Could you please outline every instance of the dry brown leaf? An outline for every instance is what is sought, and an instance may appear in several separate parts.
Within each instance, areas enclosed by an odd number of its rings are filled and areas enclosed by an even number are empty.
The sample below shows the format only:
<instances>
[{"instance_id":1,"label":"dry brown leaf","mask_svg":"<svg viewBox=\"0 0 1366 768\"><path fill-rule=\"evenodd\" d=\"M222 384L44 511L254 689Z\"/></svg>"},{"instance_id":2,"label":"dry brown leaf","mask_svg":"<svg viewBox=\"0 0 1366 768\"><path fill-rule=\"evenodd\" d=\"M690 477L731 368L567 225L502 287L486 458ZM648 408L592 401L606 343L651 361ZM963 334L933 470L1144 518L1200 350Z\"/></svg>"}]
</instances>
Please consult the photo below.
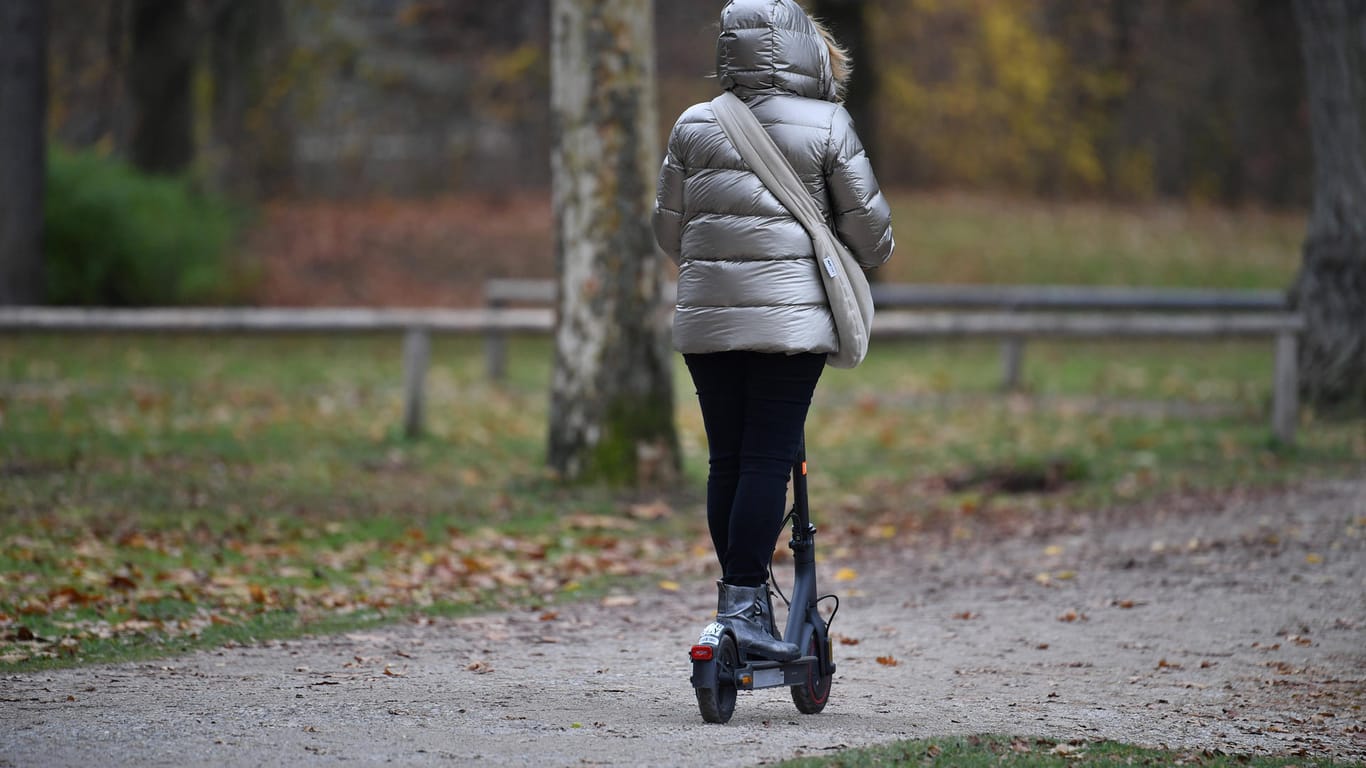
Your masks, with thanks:
<instances>
[{"instance_id":1,"label":"dry brown leaf","mask_svg":"<svg viewBox=\"0 0 1366 768\"><path fill-rule=\"evenodd\" d=\"M110 578L108 585L110 589L122 591L129 591L137 589L137 582L126 576L120 575L115 575Z\"/></svg>"},{"instance_id":2,"label":"dry brown leaf","mask_svg":"<svg viewBox=\"0 0 1366 768\"><path fill-rule=\"evenodd\" d=\"M671 517L674 511L670 505L660 499L650 504L635 504L629 507L628 515L637 520L657 520Z\"/></svg>"},{"instance_id":3,"label":"dry brown leaf","mask_svg":"<svg viewBox=\"0 0 1366 768\"><path fill-rule=\"evenodd\" d=\"M486 674L494 671L492 666L488 663L484 661L473 661L465 667L466 671L473 672L477 674Z\"/></svg>"},{"instance_id":4,"label":"dry brown leaf","mask_svg":"<svg viewBox=\"0 0 1366 768\"><path fill-rule=\"evenodd\" d=\"M891 654L886 656L880 656L876 657L877 663L884 666L897 666L899 662Z\"/></svg>"}]
</instances>

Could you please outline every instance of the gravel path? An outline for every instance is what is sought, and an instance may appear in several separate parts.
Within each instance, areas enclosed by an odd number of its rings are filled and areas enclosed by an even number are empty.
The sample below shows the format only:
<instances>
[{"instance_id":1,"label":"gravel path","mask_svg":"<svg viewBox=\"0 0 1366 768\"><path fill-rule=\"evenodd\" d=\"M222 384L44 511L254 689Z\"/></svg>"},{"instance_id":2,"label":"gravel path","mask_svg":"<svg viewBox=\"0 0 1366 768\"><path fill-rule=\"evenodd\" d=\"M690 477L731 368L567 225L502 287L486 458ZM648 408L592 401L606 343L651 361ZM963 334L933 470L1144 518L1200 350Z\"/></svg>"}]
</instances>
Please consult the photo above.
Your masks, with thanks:
<instances>
[{"instance_id":1,"label":"gravel path","mask_svg":"<svg viewBox=\"0 0 1366 768\"><path fill-rule=\"evenodd\" d=\"M1062 531L994 542L922 542L903 551L822 565L822 578L844 596L836 623L838 671L830 705L821 716L799 716L783 688L742 695L730 725L702 725L688 681L687 649L715 606L711 584L689 582L676 594L654 589L552 613L520 612L407 624L370 632L213 651L155 663L103 666L0 678L0 765L425 765L477 759L481 765L712 765L720 754L731 764L750 764L903 738L992 732L1086 740L1107 738L1145 745L1362 759L1366 752L1366 480L1315 484L1290 493L1120 519L1083 519ZM840 568L853 568L858 578L836 584L831 577Z\"/></svg>"}]
</instances>

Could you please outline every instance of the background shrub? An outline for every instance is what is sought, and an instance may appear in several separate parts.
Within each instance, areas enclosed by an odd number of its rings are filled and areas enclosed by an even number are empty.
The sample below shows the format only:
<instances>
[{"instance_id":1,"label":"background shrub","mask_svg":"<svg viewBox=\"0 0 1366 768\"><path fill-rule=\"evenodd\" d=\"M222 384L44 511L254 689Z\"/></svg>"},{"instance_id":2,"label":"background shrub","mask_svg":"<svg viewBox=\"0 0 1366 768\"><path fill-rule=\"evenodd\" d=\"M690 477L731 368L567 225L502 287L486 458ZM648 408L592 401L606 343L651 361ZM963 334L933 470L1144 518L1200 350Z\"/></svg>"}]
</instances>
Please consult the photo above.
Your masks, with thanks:
<instances>
[{"instance_id":1,"label":"background shrub","mask_svg":"<svg viewBox=\"0 0 1366 768\"><path fill-rule=\"evenodd\" d=\"M45 207L45 246L48 274L48 299L51 304L123 306L234 303L245 297L250 282L244 271L233 264L231 248L244 222L243 212L222 201L196 191L185 178L147 176L124 162L91 152L73 153L58 149L50 152Z\"/></svg>"}]
</instances>

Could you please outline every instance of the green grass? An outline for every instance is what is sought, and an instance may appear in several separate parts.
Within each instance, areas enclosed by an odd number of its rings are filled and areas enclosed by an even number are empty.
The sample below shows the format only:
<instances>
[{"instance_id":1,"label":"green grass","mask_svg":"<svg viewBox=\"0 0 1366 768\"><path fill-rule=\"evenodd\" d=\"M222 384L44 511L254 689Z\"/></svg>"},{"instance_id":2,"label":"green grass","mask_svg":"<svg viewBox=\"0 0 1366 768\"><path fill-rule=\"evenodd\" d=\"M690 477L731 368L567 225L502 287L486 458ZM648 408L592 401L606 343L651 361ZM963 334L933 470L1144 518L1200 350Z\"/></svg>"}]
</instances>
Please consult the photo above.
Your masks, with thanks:
<instances>
[{"instance_id":1,"label":"green grass","mask_svg":"<svg viewBox=\"0 0 1366 768\"><path fill-rule=\"evenodd\" d=\"M775 764L781 768L876 768L884 766L951 766L955 768L995 768L1002 765L1020 768L1118 768L1132 766L1155 768L1178 765L1212 768L1303 768L1354 765L1349 763L1317 759L1228 755L1216 750L1189 750L1185 751L1146 749L1113 742L1059 742L1047 739L995 736L971 736L915 741L905 741L863 749L846 750L834 756L790 760Z\"/></svg>"},{"instance_id":2,"label":"green grass","mask_svg":"<svg viewBox=\"0 0 1366 768\"><path fill-rule=\"evenodd\" d=\"M992 197L890 192L898 250L882 273L888 282L1065 284L1195 287L1234 289L1284 289L1290 284L1299 263L1305 228L1303 215L1161 205L1122 207L1099 204L1062 203Z\"/></svg>"}]
</instances>

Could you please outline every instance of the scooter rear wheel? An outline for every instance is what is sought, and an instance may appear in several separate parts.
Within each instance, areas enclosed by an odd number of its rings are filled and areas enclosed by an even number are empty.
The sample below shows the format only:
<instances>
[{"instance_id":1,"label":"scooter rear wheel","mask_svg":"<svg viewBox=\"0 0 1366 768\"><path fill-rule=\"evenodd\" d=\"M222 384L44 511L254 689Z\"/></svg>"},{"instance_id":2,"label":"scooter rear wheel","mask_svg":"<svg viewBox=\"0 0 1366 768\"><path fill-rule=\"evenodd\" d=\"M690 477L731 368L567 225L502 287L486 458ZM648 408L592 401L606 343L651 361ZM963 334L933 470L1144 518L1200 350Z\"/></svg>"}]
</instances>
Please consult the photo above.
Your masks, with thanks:
<instances>
[{"instance_id":1,"label":"scooter rear wheel","mask_svg":"<svg viewBox=\"0 0 1366 768\"><path fill-rule=\"evenodd\" d=\"M816 657L816 661L810 663L807 678L803 683L791 686L792 699L798 710L804 714L817 714L823 710L828 700L832 682L832 675L821 676L820 670L829 648L821 646L813 632L807 643L805 655Z\"/></svg>"},{"instance_id":2,"label":"scooter rear wheel","mask_svg":"<svg viewBox=\"0 0 1366 768\"><path fill-rule=\"evenodd\" d=\"M700 712L705 722L721 724L728 722L734 711L737 695L734 678L734 671L739 665L737 646L729 633L722 635L718 644L711 663L716 666L714 687L700 687L695 689Z\"/></svg>"}]
</instances>

